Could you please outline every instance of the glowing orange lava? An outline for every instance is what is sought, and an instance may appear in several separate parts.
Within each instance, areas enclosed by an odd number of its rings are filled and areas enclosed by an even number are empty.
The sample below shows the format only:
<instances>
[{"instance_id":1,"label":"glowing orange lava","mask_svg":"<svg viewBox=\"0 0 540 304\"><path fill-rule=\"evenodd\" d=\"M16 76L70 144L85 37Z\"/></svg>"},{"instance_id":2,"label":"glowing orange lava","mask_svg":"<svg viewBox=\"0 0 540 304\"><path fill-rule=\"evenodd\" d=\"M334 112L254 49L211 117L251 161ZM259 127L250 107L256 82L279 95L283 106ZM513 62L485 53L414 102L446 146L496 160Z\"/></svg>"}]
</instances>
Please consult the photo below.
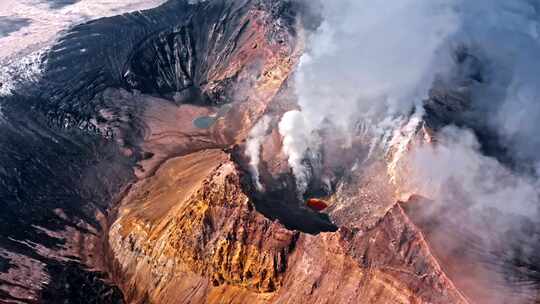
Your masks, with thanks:
<instances>
[{"instance_id":1,"label":"glowing orange lava","mask_svg":"<svg viewBox=\"0 0 540 304\"><path fill-rule=\"evenodd\" d=\"M306 201L306 205L312 209L316 211L321 211L327 208L328 206L328 204L324 201L320 199L315 198L311 198Z\"/></svg>"}]
</instances>

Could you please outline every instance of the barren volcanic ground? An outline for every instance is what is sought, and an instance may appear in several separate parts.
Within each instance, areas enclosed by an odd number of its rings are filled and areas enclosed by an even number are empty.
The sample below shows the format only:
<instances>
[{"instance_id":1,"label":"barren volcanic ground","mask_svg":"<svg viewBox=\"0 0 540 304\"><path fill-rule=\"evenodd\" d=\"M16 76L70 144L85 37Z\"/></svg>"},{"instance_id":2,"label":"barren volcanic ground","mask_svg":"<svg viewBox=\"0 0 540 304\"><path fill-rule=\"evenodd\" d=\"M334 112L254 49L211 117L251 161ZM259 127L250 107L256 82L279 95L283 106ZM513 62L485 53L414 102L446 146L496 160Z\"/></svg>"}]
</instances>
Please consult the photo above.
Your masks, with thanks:
<instances>
[{"instance_id":1,"label":"barren volcanic ground","mask_svg":"<svg viewBox=\"0 0 540 304\"><path fill-rule=\"evenodd\" d=\"M483 242L462 231L458 219L468 219L467 206L451 206L432 214L429 197L399 197L405 170L394 177L391 163L400 153L399 143L387 150L369 145L371 139L360 133L348 139L321 133L325 145L319 163L304 162L319 171L301 195L289 164L278 122L285 112L298 109L294 92L294 72L305 49L306 32L317 26L317 19L302 1L246 0L170 1L157 8L89 21L66 30L42 59L43 70L37 81L17 83L12 93L0 98L0 303L442 303L535 303L531 293L505 289L497 280L517 271L528 279L536 274L534 254L526 253L524 259L499 264L500 252L479 255ZM437 131L464 118L469 95L450 87L435 87L423 105L426 115L412 134L408 146L437 140ZM253 174L253 160L248 155L254 132L261 120L267 125L257 144L257 175ZM495 143L488 150L498 154Z\"/></svg>"}]
</instances>

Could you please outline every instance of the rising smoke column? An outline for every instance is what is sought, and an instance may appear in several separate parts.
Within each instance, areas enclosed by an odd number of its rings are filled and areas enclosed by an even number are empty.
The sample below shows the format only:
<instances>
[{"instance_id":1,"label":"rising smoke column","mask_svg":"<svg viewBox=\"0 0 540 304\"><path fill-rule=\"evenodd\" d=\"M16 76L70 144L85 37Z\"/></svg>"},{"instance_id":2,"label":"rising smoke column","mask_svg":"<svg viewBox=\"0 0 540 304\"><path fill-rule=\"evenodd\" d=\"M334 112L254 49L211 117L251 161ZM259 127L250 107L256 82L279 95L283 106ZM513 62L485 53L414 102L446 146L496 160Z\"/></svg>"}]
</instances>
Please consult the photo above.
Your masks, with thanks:
<instances>
[{"instance_id":1,"label":"rising smoke column","mask_svg":"<svg viewBox=\"0 0 540 304\"><path fill-rule=\"evenodd\" d=\"M264 188L260 181L259 167L260 159L261 145L268 129L272 118L264 114L251 130L248 136L246 144L245 155L249 157L250 160L249 165L251 175L255 186L258 191L262 191Z\"/></svg>"},{"instance_id":2,"label":"rising smoke column","mask_svg":"<svg viewBox=\"0 0 540 304\"><path fill-rule=\"evenodd\" d=\"M295 111L286 112L279 123L279 131L283 138L283 151L288 158L288 162L296 179L297 187L297 191L301 194L303 194L307 188L309 180L311 176L311 172L304 167L303 161L307 156L306 154L309 149L318 149L319 145L319 139L313 132L313 126L300 111Z\"/></svg>"}]
</instances>

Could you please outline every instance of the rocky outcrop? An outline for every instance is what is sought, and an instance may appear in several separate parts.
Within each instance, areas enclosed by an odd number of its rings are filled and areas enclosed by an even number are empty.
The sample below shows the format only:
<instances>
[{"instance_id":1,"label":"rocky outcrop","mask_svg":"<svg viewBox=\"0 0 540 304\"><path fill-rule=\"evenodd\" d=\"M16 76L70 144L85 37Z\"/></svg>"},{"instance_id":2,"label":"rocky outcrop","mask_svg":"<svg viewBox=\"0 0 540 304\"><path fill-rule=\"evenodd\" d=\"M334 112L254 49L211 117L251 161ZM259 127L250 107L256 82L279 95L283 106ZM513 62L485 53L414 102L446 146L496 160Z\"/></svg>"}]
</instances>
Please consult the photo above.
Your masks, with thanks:
<instances>
[{"instance_id":1,"label":"rocky outcrop","mask_svg":"<svg viewBox=\"0 0 540 304\"><path fill-rule=\"evenodd\" d=\"M337 232L312 235L286 229L282 224L268 219L256 211L249 194L241 184L242 174L225 153L219 150L208 150L168 161L155 175L137 184L123 202L118 219L109 233L112 252L118 264L118 276L129 299L134 302L145 301L152 303L248 303L467 303L442 271L420 233L397 204L372 226L361 229L351 226L343 226Z\"/></svg>"},{"instance_id":2,"label":"rocky outcrop","mask_svg":"<svg viewBox=\"0 0 540 304\"><path fill-rule=\"evenodd\" d=\"M290 267L283 287L273 300L277 303L468 303L446 276L431 253L421 234L407 218L400 207L396 205L373 227L365 230L343 227L337 232L317 235L302 235L290 260Z\"/></svg>"},{"instance_id":3,"label":"rocky outcrop","mask_svg":"<svg viewBox=\"0 0 540 304\"><path fill-rule=\"evenodd\" d=\"M241 287L255 293L273 292L280 286L286 269L288 256L295 243L298 233L286 230L280 223L272 222L256 212L248 197L241 188L240 176L226 154L218 150L209 150L169 161L151 178L137 186L129 197L110 233L111 246L121 271L129 280L125 288L133 299L147 297L156 303L167 303L186 294L187 290L178 289L174 283L183 278L187 273L201 279L183 283L184 286L212 289L225 284Z\"/></svg>"}]
</instances>

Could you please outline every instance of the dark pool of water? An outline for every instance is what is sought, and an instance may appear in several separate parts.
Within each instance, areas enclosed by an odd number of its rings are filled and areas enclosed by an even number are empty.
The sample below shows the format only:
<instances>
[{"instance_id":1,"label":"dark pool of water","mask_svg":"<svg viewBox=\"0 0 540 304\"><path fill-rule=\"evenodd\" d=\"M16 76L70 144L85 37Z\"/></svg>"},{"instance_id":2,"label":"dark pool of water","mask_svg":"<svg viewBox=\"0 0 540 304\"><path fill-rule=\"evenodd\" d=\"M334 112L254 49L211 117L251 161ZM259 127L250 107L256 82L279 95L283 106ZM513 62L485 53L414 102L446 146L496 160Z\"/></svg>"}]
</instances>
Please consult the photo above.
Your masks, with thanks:
<instances>
[{"instance_id":1,"label":"dark pool of water","mask_svg":"<svg viewBox=\"0 0 540 304\"><path fill-rule=\"evenodd\" d=\"M207 129L209 128L215 123L216 119L215 117L206 116L202 116L193 120L193 124L196 128L203 129Z\"/></svg>"}]
</instances>

